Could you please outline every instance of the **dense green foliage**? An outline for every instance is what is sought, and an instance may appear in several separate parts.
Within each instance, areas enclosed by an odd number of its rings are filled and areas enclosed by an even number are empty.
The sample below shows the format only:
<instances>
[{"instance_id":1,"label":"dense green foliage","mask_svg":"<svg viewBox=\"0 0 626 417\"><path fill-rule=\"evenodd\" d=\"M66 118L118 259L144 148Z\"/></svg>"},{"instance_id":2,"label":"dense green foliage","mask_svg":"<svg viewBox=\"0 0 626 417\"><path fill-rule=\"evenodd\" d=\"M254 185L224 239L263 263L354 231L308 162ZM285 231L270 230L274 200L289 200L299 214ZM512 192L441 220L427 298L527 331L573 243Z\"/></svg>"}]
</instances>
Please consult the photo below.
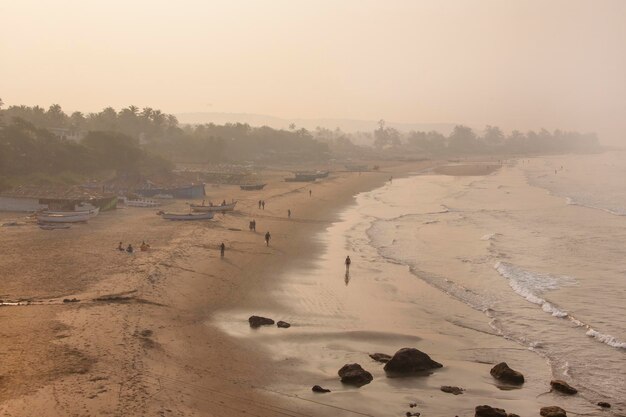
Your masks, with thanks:
<instances>
[{"instance_id":1,"label":"dense green foliage","mask_svg":"<svg viewBox=\"0 0 626 417\"><path fill-rule=\"evenodd\" d=\"M31 123L18 118L0 128L0 176L21 176L41 174L50 175L69 174L87 175L109 171L126 174L143 174L158 171L166 171L172 168L171 163L160 157L152 155L140 148L137 140L121 133L92 131L88 133L80 143L60 138L46 129L36 127Z\"/></svg>"}]
</instances>

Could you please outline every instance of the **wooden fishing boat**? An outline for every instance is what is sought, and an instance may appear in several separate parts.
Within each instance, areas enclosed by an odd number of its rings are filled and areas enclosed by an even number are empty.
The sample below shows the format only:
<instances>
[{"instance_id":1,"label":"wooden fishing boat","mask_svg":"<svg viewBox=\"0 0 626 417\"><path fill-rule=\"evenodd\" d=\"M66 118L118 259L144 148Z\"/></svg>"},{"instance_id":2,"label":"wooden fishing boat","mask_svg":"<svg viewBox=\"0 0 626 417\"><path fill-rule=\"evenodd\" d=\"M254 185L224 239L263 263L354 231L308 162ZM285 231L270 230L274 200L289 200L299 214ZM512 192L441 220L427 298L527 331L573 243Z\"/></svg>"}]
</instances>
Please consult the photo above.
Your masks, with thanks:
<instances>
[{"instance_id":1,"label":"wooden fishing boat","mask_svg":"<svg viewBox=\"0 0 626 417\"><path fill-rule=\"evenodd\" d=\"M258 190L262 190L265 186L266 184L264 183L262 184L256 184L240 185L241 190L249 191Z\"/></svg>"},{"instance_id":2,"label":"wooden fishing boat","mask_svg":"<svg viewBox=\"0 0 626 417\"><path fill-rule=\"evenodd\" d=\"M164 219L169 220L179 220L183 221L196 220L208 220L214 217L214 212L206 212L204 213L192 213L184 214L168 213L164 213L160 216Z\"/></svg>"},{"instance_id":3,"label":"wooden fishing boat","mask_svg":"<svg viewBox=\"0 0 626 417\"><path fill-rule=\"evenodd\" d=\"M37 215L37 219L39 223L69 223L86 222L92 217L88 212L86 213L71 215L55 214L51 214L41 213Z\"/></svg>"},{"instance_id":4,"label":"wooden fishing boat","mask_svg":"<svg viewBox=\"0 0 626 417\"><path fill-rule=\"evenodd\" d=\"M196 212L220 212L233 211L238 201L233 202L228 204L216 205L211 206L190 204L191 209Z\"/></svg>"},{"instance_id":5,"label":"wooden fishing boat","mask_svg":"<svg viewBox=\"0 0 626 417\"><path fill-rule=\"evenodd\" d=\"M41 213L47 215L71 216L81 216L86 214L90 217L94 217L98 215L100 210L97 206L96 208L86 210L64 211L56 211L46 210Z\"/></svg>"}]
</instances>

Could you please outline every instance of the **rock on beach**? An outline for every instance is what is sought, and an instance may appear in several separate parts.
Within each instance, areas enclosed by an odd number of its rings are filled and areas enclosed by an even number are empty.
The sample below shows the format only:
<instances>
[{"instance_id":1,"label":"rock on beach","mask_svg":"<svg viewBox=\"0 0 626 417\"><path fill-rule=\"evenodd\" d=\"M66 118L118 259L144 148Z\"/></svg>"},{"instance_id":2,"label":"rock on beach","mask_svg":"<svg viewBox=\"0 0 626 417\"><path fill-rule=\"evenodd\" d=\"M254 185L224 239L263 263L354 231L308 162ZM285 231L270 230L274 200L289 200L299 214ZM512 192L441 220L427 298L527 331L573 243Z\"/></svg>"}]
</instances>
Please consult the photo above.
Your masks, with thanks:
<instances>
[{"instance_id":1,"label":"rock on beach","mask_svg":"<svg viewBox=\"0 0 626 417\"><path fill-rule=\"evenodd\" d=\"M402 348L394 354L392 358L385 364L384 369L387 373L398 374L408 374L430 370L443 367L443 365L431 359L429 355L414 348Z\"/></svg>"},{"instance_id":2,"label":"rock on beach","mask_svg":"<svg viewBox=\"0 0 626 417\"><path fill-rule=\"evenodd\" d=\"M524 384L524 378L523 374L517 371L510 368L505 362L501 362L493 367L490 372L493 377L499 380L514 384Z\"/></svg>"},{"instance_id":3,"label":"rock on beach","mask_svg":"<svg viewBox=\"0 0 626 417\"><path fill-rule=\"evenodd\" d=\"M272 319L254 315L248 318L250 327L257 328L264 325L272 325L275 323Z\"/></svg>"},{"instance_id":4,"label":"rock on beach","mask_svg":"<svg viewBox=\"0 0 626 417\"><path fill-rule=\"evenodd\" d=\"M356 363L352 364L347 364L342 367L338 372L338 374L341 378L341 382L346 384L353 385L359 387L368 384L373 380L373 376L369 372L364 370L359 364Z\"/></svg>"}]
</instances>

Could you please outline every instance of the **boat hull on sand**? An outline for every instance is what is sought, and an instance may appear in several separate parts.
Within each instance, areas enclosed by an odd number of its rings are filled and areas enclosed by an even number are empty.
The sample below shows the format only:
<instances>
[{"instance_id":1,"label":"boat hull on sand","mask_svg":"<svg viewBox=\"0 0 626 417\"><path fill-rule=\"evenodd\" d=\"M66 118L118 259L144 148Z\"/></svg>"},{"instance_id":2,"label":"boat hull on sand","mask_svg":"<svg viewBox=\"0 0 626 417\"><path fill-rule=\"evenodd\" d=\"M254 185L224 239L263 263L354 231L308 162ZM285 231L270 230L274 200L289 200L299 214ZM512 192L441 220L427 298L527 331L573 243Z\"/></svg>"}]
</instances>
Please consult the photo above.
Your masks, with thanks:
<instances>
[{"instance_id":1,"label":"boat hull on sand","mask_svg":"<svg viewBox=\"0 0 626 417\"><path fill-rule=\"evenodd\" d=\"M37 219L39 223L70 223L87 222L92 216L88 213L83 214L69 215L51 214L41 214L37 215Z\"/></svg>"},{"instance_id":2,"label":"boat hull on sand","mask_svg":"<svg viewBox=\"0 0 626 417\"><path fill-rule=\"evenodd\" d=\"M233 211L237 203L236 201L230 204L213 206L198 205L190 204L191 209L195 212L220 212Z\"/></svg>"},{"instance_id":3,"label":"boat hull on sand","mask_svg":"<svg viewBox=\"0 0 626 417\"><path fill-rule=\"evenodd\" d=\"M208 212L206 213L198 213L196 214L192 213L186 214L164 213L160 216L166 220L186 221L201 220L211 220L214 216L214 212Z\"/></svg>"}]
</instances>

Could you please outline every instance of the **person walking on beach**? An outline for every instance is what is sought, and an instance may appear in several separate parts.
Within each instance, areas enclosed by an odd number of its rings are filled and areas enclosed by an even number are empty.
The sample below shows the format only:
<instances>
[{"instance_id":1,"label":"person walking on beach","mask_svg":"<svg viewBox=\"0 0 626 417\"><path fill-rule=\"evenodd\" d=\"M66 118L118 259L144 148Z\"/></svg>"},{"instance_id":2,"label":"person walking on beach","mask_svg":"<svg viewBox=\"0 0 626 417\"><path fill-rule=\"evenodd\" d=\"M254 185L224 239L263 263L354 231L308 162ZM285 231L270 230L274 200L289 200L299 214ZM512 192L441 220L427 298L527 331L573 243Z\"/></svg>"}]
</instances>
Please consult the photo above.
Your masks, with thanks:
<instances>
[{"instance_id":1,"label":"person walking on beach","mask_svg":"<svg viewBox=\"0 0 626 417\"><path fill-rule=\"evenodd\" d=\"M252 222L252 229L255 233L256 231L256 220L253 219Z\"/></svg>"},{"instance_id":2,"label":"person walking on beach","mask_svg":"<svg viewBox=\"0 0 626 417\"><path fill-rule=\"evenodd\" d=\"M289 220L291 217L291 210L289 209L287 210L288 216Z\"/></svg>"},{"instance_id":3,"label":"person walking on beach","mask_svg":"<svg viewBox=\"0 0 626 417\"><path fill-rule=\"evenodd\" d=\"M119 249L117 250L123 252L125 250L123 246L123 243L121 242L120 241L117 249Z\"/></svg>"},{"instance_id":4,"label":"person walking on beach","mask_svg":"<svg viewBox=\"0 0 626 417\"><path fill-rule=\"evenodd\" d=\"M265 207L265 201L263 200L261 202L262 208L264 211Z\"/></svg>"},{"instance_id":5,"label":"person walking on beach","mask_svg":"<svg viewBox=\"0 0 626 417\"><path fill-rule=\"evenodd\" d=\"M225 254L225 244L222 242L220 246L220 254L221 258L223 258Z\"/></svg>"},{"instance_id":6,"label":"person walking on beach","mask_svg":"<svg viewBox=\"0 0 626 417\"><path fill-rule=\"evenodd\" d=\"M310 198L312 195L312 191L310 188L309 193Z\"/></svg>"},{"instance_id":7,"label":"person walking on beach","mask_svg":"<svg viewBox=\"0 0 626 417\"><path fill-rule=\"evenodd\" d=\"M263 200L259 200L258 203L258 208L261 209L262 201Z\"/></svg>"},{"instance_id":8,"label":"person walking on beach","mask_svg":"<svg viewBox=\"0 0 626 417\"><path fill-rule=\"evenodd\" d=\"M269 230L268 232L266 232L265 236L265 240L266 246L269 246L269 244L271 237Z\"/></svg>"},{"instance_id":9,"label":"person walking on beach","mask_svg":"<svg viewBox=\"0 0 626 417\"><path fill-rule=\"evenodd\" d=\"M351 260L349 256L347 256L345 260L346 272L348 272L351 264Z\"/></svg>"}]
</instances>

